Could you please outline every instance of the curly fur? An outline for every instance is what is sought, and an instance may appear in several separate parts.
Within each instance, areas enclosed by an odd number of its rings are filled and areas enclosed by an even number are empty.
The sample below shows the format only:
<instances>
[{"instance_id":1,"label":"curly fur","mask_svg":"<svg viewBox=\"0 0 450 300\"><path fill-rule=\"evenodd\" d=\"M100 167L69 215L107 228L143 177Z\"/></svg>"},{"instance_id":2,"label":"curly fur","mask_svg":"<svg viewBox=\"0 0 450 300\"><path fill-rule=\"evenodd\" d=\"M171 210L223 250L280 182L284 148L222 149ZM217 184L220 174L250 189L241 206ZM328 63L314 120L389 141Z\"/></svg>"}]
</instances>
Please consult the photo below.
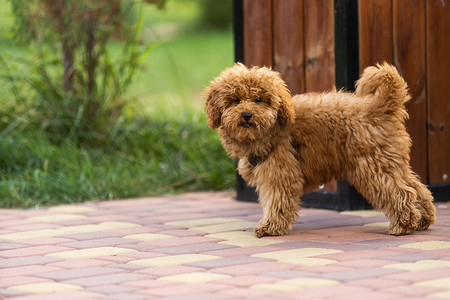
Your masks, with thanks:
<instances>
[{"instance_id":1,"label":"curly fur","mask_svg":"<svg viewBox=\"0 0 450 300\"><path fill-rule=\"evenodd\" d=\"M307 93L292 97L280 74L268 68L249 68L239 63L224 71L212 81L206 91L206 102L205 109L210 127L218 130L224 147L231 157L239 159L238 171L250 185L256 186L263 212L263 217L255 231L258 237L269 235L285 235L291 228L293 222L297 219L300 206L300 196L315 189L320 185L333 179L346 179L378 210L382 210L390 220L388 233L394 235L407 234L414 230L425 230L435 222L435 210L431 193L412 170L409 164L411 141L404 124L408 116L403 104L410 99L406 83L393 66L384 64L366 68L356 84L356 91L352 93L334 90L328 93Z\"/></svg>"}]
</instances>

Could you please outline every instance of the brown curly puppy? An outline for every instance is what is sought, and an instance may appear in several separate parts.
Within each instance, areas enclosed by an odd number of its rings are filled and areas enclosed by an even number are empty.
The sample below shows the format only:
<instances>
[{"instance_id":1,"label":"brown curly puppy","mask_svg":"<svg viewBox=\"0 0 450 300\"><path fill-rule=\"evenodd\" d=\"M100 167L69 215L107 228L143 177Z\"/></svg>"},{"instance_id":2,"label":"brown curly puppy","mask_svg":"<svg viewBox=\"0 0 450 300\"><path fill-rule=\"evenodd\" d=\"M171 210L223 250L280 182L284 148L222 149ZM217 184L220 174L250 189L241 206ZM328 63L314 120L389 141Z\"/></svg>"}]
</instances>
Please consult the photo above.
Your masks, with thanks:
<instances>
[{"instance_id":1,"label":"brown curly puppy","mask_svg":"<svg viewBox=\"0 0 450 300\"><path fill-rule=\"evenodd\" d=\"M435 210L431 193L411 169L409 162L411 141L403 122L409 117L403 104L410 99L405 82L393 66L385 63L374 67L367 67L358 82L355 94L335 90L328 93L307 93L292 97L280 74L268 68L250 68L238 63L224 71L212 81L207 89L205 110L208 116L208 123L211 128L217 128L224 147L231 157L239 159L238 171L249 184L256 186L264 216L254 231L258 237L269 235L284 235L289 231L297 217L300 206L300 196L315 189L320 185L332 179L347 179L377 210L383 210L390 220L388 234L399 235L407 234L414 230L424 230L435 222Z\"/></svg>"}]
</instances>

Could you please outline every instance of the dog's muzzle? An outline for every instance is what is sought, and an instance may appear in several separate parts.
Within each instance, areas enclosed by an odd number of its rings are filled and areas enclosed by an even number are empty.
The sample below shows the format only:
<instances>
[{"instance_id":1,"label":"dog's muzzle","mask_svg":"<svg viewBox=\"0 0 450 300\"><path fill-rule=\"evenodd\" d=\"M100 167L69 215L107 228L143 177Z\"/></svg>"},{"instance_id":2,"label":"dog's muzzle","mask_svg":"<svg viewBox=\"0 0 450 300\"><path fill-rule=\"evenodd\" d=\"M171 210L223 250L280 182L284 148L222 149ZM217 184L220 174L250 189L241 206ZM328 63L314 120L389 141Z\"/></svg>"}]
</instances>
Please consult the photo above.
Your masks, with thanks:
<instances>
[{"instance_id":1,"label":"dog's muzzle","mask_svg":"<svg viewBox=\"0 0 450 300\"><path fill-rule=\"evenodd\" d=\"M249 121L251 120L252 116L252 114L247 112L243 112L245 113L242 113L242 117L244 121L241 125L246 128L250 127Z\"/></svg>"}]
</instances>

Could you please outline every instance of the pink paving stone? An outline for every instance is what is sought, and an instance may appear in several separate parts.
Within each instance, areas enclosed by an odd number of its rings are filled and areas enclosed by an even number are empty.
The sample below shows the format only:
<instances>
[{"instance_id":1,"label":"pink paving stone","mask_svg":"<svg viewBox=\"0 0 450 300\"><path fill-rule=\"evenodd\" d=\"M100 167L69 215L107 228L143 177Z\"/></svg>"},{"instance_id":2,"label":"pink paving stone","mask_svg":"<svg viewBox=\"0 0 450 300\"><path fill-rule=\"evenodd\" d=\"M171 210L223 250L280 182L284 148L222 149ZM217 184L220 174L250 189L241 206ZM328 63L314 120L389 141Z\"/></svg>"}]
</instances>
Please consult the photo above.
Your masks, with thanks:
<instances>
[{"instance_id":1,"label":"pink paving stone","mask_svg":"<svg viewBox=\"0 0 450 300\"><path fill-rule=\"evenodd\" d=\"M40 256L28 256L24 257L12 258L0 260L0 267L3 268L7 268L23 266L30 265L43 265L54 262L59 261L60 261L60 259L48 257Z\"/></svg>"},{"instance_id":2,"label":"pink paving stone","mask_svg":"<svg viewBox=\"0 0 450 300\"><path fill-rule=\"evenodd\" d=\"M17 219L12 219L0 221L0 228L11 228L17 226L30 224L35 222L26 219L22 219L18 217Z\"/></svg>"},{"instance_id":3,"label":"pink paving stone","mask_svg":"<svg viewBox=\"0 0 450 300\"><path fill-rule=\"evenodd\" d=\"M66 251L73 250L72 248L64 247L50 245L47 245L43 246L36 246L16 249L10 250L0 251L0 257L8 258L21 257L34 255L45 255L51 253Z\"/></svg>"},{"instance_id":4,"label":"pink paving stone","mask_svg":"<svg viewBox=\"0 0 450 300\"><path fill-rule=\"evenodd\" d=\"M355 293L354 293L350 295L342 295L333 299L340 300L358 300L362 299L367 300L397 300L399 295L395 295L382 292L378 291L365 291L367 292Z\"/></svg>"},{"instance_id":5,"label":"pink paving stone","mask_svg":"<svg viewBox=\"0 0 450 300\"><path fill-rule=\"evenodd\" d=\"M358 279L367 278L378 277L385 276L391 274L400 273L403 272L395 269L381 268L362 268L358 269L343 271L331 273L323 274L323 277L330 279L338 280L343 282L350 281Z\"/></svg>"},{"instance_id":6,"label":"pink paving stone","mask_svg":"<svg viewBox=\"0 0 450 300\"><path fill-rule=\"evenodd\" d=\"M423 253L403 253L395 255L387 256L380 257L380 259L386 260L390 260L392 262L390 263L401 262L415 262L420 260L424 260L435 259L438 257L434 255L430 255L429 253L421 252Z\"/></svg>"},{"instance_id":7,"label":"pink paving stone","mask_svg":"<svg viewBox=\"0 0 450 300\"><path fill-rule=\"evenodd\" d=\"M396 252L396 254L401 253L417 253L424 252L424 250L416 249L412 248L398 247L391 247L385 246L387 247L383 247L377 248L376 252L377 251L385 251ZM382 255L385 256L387 255Z\"/></svg>"},{"instance_id":8,"label":"pink paving stone","mask_svg":"<svg viewBox=\"0 0 450 300\"><path fill-rule=\"evenodd\" d=\"M157 257L166 256L165 254L154 252L131 252L127 253L124 253L120 256L133 258L133 260L140 259L152 258ZM129 245L125 244L119 246L123 248L134 249L133 245Z\"/></svg>"},{"instance_id":9,"label":"pink paving stone","mask_svg":"<svg viewBox=\"0 0 450 300\"><path fill-rule=\"evenodd\" d=\"M51 294L52 299L77 300L94 299L103 299L103 295L102 294L85 291L66 291L62 292L52 293ZM14 300L49 300L49 294L37 294L35 295L30 295L18 297L15 297Z\"/></svg>"},{"instance_id":10,"label":"pink paving stone","mask_svg":"<svg viewBox=\"0 0 450 300\"><path fill-rule=\"evenodd\" d=\"M108 231L108 233L113 234L120 236L124 236L128 235L144 233L154 233L159 232L166 229L164 229L157 227L148 226L144 227L137 227L129 228L117 229Z\"/></svg>"},{"instance_id":11,"label":"pink paving stone","mask_svg":"<svg viewBox=\"0 0 450 300\"><path fill-rule=\"evenodd\" d=\"M232 257L228 257L219 259L203 261L196 262L187 264L187 265L192 266L199 267L207 269L223 267L231 266L236 265L242 265L252 263L268 261L272 261L273 260L263 258L244 256L236 256Z\"/></svg>"},{"instance_id":12,"label":"pink paving stone","mask_svg":"<svg viewBox=\"0 0 450 300\"><path fill-rule=\"evenodd\" d=\"M267 239L274 240L282 241L287 242L292 242L309 240L318 237L318 235L313 233L292 233L292 232L287 235L283 236L279 236L267 237Z\"/></svg>"},{"instance_id":13,"label":"pink paving stone","mask_svg":"<svg viewBox=\"0 0 450 300\"><path fill-rule=\"evenodd\" d=\"M97 286L86 289L88 291L109 295L112 294L119 294L126 293L130 295L131 296L130 294L135 291L139 289L138 288L129 286L119 285L104 285L100 286Z\"/></svg>"},{"instance_id":14,"label":"pink paving stone","mask_svg":"<svg viewBox=\"0 0 450 300\"><path fill-rule=\"evenodd\" d=\"M206 251L202 252L201 254L221 256L221 257L244 256L249 256L255 254L275 251L286 250L284 247L275 245L270 245L272 246L267 246L247 247L243 248L239 247L232 247L234 248L216 250Z\"/></svg>"},{"instance_id":15,"label":"pink paving stone","mask_svg":"<svg viewBox=\"0 0 450 300\"><path fill-rule=\"evenodd\" d=\"M381 289L385 290L386 288L393 287L398 287L410 284L406 281L398 280L392 280L377 278L366 278L364 279L358 279L351 281L346 282L347 285L363 287L365 287L373 289Z\"/></svg>"},{"instance_id":16,"label":"pink paving stone","mask_svg":"<svg viewBox=\"0 0 450 300\"><path fill-rule=\"evenodd\" d=\"M300 299L333 299L339 296L346 296L358 293L367 293L371 291L370 289L360 287L356 287L344 285L334 285L332 286L327 286L312 288L303 289L299 291L286 292L282 294L287 297L285 298Z\"/></svg>"},{"instance_id":17,"label":"pink paving stone","mask_svg":"<svg viewBox=\"0 0 450 300\"><path fill-rule=\"evenodd\" d=\"M138 241L133 239L117 238L103 238L101 239L90 240L84 241L77 241L68 243L60 244L61 246L68 247L76 249L83 249L99 247L103 247L110 246L112 247L117 246L121 244L136 244L140 242Z\"/></svg>"},{"instance_id":18,"label":"pink paving stone","mask_svg":"<svg viewBox=\"0 0 450 300\"><path fill-rule=\"evenodd\" d=\"M105 256L97 257L97 259L108 261L109 261L112 263L119 263L125 264L131 261L136 259L132 257L130 257L119 255L115 255L113 256Z\"/></svg>"},{"instance_id":19,"label":"pink paving stone","mask_svg":"<svg viewBox=\"0 0 450 300\"><path fill-rule=\"evenodd\" d=\"M99 239L116 237L120 237L120 235L119 234L115 234L110 231L106 232L93 232L81 233L65 235L64 238L69 238L67 239L82 241Z\"/></svg>"},{"instance_id":20,"label":"pink paving stone","mask_svg":"<svg viewBox=\"0 0 450 300\"><path fill-rule=\"evenodd\" d=\"M157 252L174 255L179 254L195 253L196 254L206 252L210 251L219 250L223 249L236 248L235 246L222 244L212 243L201 243L199 244L195 244L176 246L172 247L160 248L155 248L149 249L156 252Z\"/></svg>"},{"instance_id":21,"label":"pink paving stone","mask_svg":"<svg viewBox=\"0 0 450 300\"><path fill-rule=\"evenodd\" d=\"M107 267L115 268L119 269L123 271L124 270L132 272L134 272L142 269L146 267L142 266L129 264L122 264L118 263L120 264L112 264Z\"/></svg>"},{"instance_id":22,"label":"pink paving stone","mask_svg":"<svg viewBox=\"0 0 450 300\"><path fill-rule=\"evenodd\" d=\"M102 285L121 284L125 283L129 281L133 281L146 279L150 278L147 275L130 273L126 272L117 273L95 276L91 276L78 279L68 280L63 283L78 285L84 287L90 287Z\"/></svg>"},{"instance_id":23,"label":"pink paving stone","mask_svg":"<svg viewBox=\"0 0 450 300\"><path fill-rule=\"evenodd\" d=\"M105 222L114 222L126 220L128 217L125 215L121 215L112 214L108 215L96 216L92 216L88 219L92 222L98 223Z\"/></svg>"},{"instance_id":24,"label":"pink paving stone","mask_svg":"<svg viewBox=\"0 0 450 300\"><path fill-rule=\"evenodd\" d=\"M7 289L4 289L0 288L0 299L11 299L9 298L16 297L26 295L27 293L19 291Z\"/></svg>"},{"instance_id":25,"label":"pink paving stone","mask_svg":"<svg viewBox=\"0 0 450 300\"><path fill-rule=\"evenodd\" d=\"M329 264L331 265L319 266L298 266L292 269L294 270L317 273L321 274L338 272L345 271L353 269L354 268L343 266L342 266L335 264Z\"/></svg>"},{"instance_id":26,"label":"pink paving stone","mask_svg":"<svg viewBox=\"0 0 450 300\"><path fill-rule=\"evenodd\" d=\"M22 244L15 243L1 242L0 243L0 251L5 250L21 248L26 247L26 245Z\"/></svg>"},{"instance_id":27,"label":"pink paving stone","mask_svg":"<svg viewBox=\"0 0 450 300\"><path fill-rule=\"evenodd\" d=\"M148 290L160 288L171 286L176 286L180 285L174 282L151 279L143 279L145 280L140 280L130 281L123 283L123 285L128 286L144 288L146 290Z\"/></svg>"},{"instance_id":28,"label":"pink paving stone","mask_svg":"<svg viewBox=\"0 0 450 300\"><path fill-rule=\"evenodd\" d=\"M206 271L203 268L187 266L178 265L176 266L169 266L159 267L145 268L135 272L135 273L139 273L151 275L155 277L156 278L173 275L178 274L188 273L195 272L202 272Z\"/></svg>"},{"instance_id":29,"label":"pink paving stone","mask_svg":"<svg viewBox=\"0 0 450 300\"><path fill-rule=\"evenodd\" d=\"M393 251L368 249L367 250L363 250L347 251L340 253L320 255L319 256L315 256L315 258L321 258L335 260L339 261L343 261L359 259L375 258L378 257L398 254L399 253Z\"/></svg>"},{"instance_id":30,"label":"pink paving stone","mask_svg":"<svg viewBox=\"0 0 450 300\"><path fill-rule=\"evenodd\" d=\"M25 240L21 240L20 243L30 245L57 245L65 243L73 242L75 240L64 238L49 237L47 238L38 238Z\"/></svg>"},{"instance_id":31,"label":"pink paving stone","mask_svg":"<svg viewBox=\"0 0 450 300\"><path fill-rule=\"evenodd\" d=\"M398 297L402 296L409 299L409 297L415 297L413 296L419 297L427 295L435 292L439 292L441 290L437 290L432 288L423 287L408 285L403 285L399 286L393 286L383 289L383 292L390 293L397 295L399 295Z\"/></svg>"},{"instance_id":32,"label":"pink paving stone","mask_svg":"<svg viewBox=\"0 0 450 300\"><path fill-rule=\"evenodd\" d=\"M140 295L127 293L121 293L123 294L118 293L120 294L111 294L107 296L108 300L125 300L123 299L130 300L149 300L154 299L156 298L151 298Z\"/></svg>"},{"instance_id":33,"label":"pink paving stone","mask_svg":"<svg viewBox=\"0 0 450 300\"><path fill-rule=\"evenodd\" d=\"M112 263L109 261L102 260L98 259L79 259L77 260L66 260L47 264L47 266L51 266L63 268L68 269L83 268L94 267L98 267L108 265Z\"/></svg>"},{"instance_id":34,"label":"pink paving stone","mask_svg":"<svg viewBox=\"0 0 450 300\"><path fill-rule=\"evenodd\" d=\"M187 245L191 245L195 244L198 245L204 243L214 243L220 241L222 241L222 239L214 238L199 236L187 236L189 237L185 237L173 238L164 240L160 240L149 242L144 242L139 244L154 248L157 247L157 248L170 247Z\"/></svg>"},{"instance_id":35,"label":"pink paving stone","mask_svg":"<svg viewBox=\"0 0 450 300\"><path fill-rule=\"evenodd\" d=\"M6 278L16 276L25 276L40 273L56 271L61 270L60 268L46 266L36 265L29 265L25 266L8 268L4 268L0 270L0 278Z\"/></svg>"},{"instance_id":36,"label":"pink paving stone","mask_svg":"<svg viewBox=\"0 0 450 300\"><path fill-rule=\"evenodd\" d=\"M30 276L16 276L12 277L2 278L0 281L0 286L1 288L5 288L13 286L28 284L44 282L51 282L51 280L43 278L39 278Z\"/></svg>"},{"instance_id":37,"label":"pink paving stone","mask_svg":"<svg viewBox=\"0 0 450 300\"><path fill-rule=\"evenodd\" d=\"M283 270L287 270L291 269L295 267L295 265L270 261L265 262L260 262L240 265L225 267L218 268L214 268L210 270L211 272L225 274L234 276L245 275L250 275L261 274L274 271Z\"/></svg>"},{"instance_id":38,"label":"pink paving stone","mask_svg":"<svg viewBox=\"0 0 450 300\"><path fill-rule=\"evenodd\" d=\"M108 267L89 267L85 268L80 268L65 270L50 272L35 274L35 276L50 279L57 281L63 281L67 280L87 277L94 276L110 274L117 273L121 272L122 270L114 268Z\"/></svg>"},{"instance_id":39,"label":"pink paving stone","mask_svg":"<svg viewBox=\"0 0 450 300\"><path fill-rule=\"evenodd\" d=\"M222 279L214 281L216 283L222 284L226 284L232 286L242 288L247 288L253 285L260 284L272 283L282 280L279 278L266 276L248 275L246 276L236 276L229 278Z\"/></svg>"},{"instance_id":40,"label":"pink paving stone","mask_svg":"<svg viewBox=\"0 0 450 300\"><path fill-rule=\"evenodd\" d=\"M282 298L280 294L265 290L250 289L244 288L234 288L232 289L219 291L218 294L227 296L226 300L227 299L258 299L261 297L268 296L272 296L268 298L274 299L278 299Z\"/></svg>"},{"instance_id":41,"label":"pink paving stone","mask_svg":"<svg viewBox=\"0 0 450 300\"><path fill-rule=\"evenodd\" d=\"M450 273L449 269L447 268L444 268L440 269L436 269L416 271L410 271L408 272L402 271L398 273L385 275L382 278L387 280L392 279L399 280L403 280L411 282L418 282L423 281L430 280L442 277L448 277Z\"/></svg>"},{"instance_id":42,"label":"pink paving stone","mask_svg":"<svg viewBox=\"0 0 450 300\"><path fill-rule=\"evenodd\" d=\"M161 297L180 296L180 295L187 296L191 294L212 293L217 292L221 290L229 290L229 285L224 285L213 283L200 283L198 284L193 284L177 285L176 288L171 286L159 288L149 289L143 292L144 293L150 295Z\"/></svg>"}]
</instances>

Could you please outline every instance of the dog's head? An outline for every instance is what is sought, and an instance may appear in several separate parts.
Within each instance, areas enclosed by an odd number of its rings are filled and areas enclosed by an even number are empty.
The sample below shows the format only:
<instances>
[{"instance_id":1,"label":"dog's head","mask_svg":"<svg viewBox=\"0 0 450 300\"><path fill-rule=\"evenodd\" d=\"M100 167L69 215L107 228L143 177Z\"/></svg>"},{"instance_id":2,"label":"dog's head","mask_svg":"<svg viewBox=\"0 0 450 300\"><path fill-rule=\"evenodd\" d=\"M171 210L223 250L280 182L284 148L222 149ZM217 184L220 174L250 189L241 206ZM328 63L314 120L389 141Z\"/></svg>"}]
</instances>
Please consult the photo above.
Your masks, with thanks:
<instances>
[{"instance_id":1,"label":"dog's head","mask_svg":"<svg viewBox=\"0 0 450 300\"><path fill-rule=\"evenodd\" d=\"M277 124L284 126L295 122L295 115L290 93L285 83L282 79L279 73L265 67L260 68L254 67L250 69L241 64L236 64L231 68L227 69L211 82L205 93L206 99L205 111L208 117L208 124L212 129L219 128L228 132L232 132L234 137L241 140L254 140L262 137Z\"/></svg>"}]
</instances>

